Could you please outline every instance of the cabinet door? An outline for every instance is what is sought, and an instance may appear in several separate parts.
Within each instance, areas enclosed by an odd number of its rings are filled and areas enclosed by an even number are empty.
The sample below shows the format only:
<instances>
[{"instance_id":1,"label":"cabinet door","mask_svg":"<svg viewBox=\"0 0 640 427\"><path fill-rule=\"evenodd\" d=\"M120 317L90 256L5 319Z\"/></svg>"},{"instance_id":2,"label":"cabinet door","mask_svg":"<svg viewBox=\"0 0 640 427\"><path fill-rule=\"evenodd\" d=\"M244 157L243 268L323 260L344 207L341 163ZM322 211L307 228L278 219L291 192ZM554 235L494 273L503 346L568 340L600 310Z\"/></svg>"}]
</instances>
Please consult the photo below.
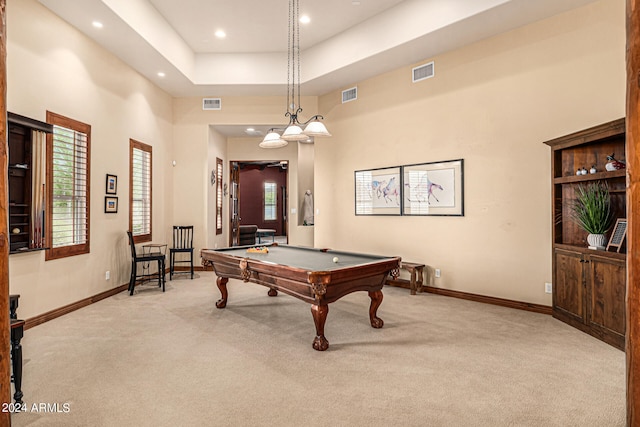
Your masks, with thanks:
<instances>
[{"instance_id":1,"label":"cabinet door","mask_svg":"<svg viewBox=\"0 0 640 427\"><path fill-rule=\"evenodd\" d=\"M591 327L600 329L602 334L611 334L616 335L624 341L625 327L625 318L626 270L624 261L602 257L595 255L589 255L590 274L587 278L587 284L589 291L588 322Z\"/></svg>"},{"instance_id":2,"label":"cabinet door","mask_svg":"<svg viewBox=\"0 0 640 427\"><path fill-rule=\"evenodd\" d=\"M585 301L583 264L584 266L583 256L581 253L562 250L559 249L555 251L555 277L553 291L553 303L554 313L562 316L579 323L584 323L585 315Z\"/></svg>"}]
</instances>

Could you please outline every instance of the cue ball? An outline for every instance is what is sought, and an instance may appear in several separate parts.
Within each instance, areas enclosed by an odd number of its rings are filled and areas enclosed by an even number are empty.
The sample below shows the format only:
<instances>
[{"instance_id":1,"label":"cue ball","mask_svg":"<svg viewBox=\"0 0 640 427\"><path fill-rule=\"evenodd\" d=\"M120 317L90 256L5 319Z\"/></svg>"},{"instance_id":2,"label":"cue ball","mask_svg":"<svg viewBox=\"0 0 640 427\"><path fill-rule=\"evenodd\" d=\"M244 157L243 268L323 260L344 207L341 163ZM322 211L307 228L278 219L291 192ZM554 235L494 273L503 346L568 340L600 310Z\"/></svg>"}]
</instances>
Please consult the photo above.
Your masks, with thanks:
<instances>
[{"instance_id":1,"label":"cue ball","mask_svg":"<svg viewBox=\"0 0 640 427\"><path fill-rule=\"evenodd\" d=\"M339 261L338 257L333 257L333 262L336 263Z\"/></svg>"}]
</instances>

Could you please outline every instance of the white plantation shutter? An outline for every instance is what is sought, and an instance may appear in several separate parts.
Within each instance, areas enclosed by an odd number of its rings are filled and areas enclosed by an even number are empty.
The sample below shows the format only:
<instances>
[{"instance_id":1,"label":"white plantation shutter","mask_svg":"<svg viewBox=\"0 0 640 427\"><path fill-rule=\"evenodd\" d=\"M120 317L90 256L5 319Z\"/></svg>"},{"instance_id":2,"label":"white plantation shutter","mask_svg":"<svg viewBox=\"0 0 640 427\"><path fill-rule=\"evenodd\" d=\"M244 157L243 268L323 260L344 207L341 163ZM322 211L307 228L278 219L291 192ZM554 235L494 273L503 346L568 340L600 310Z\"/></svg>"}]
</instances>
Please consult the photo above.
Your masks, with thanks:
<instances>
[{"instance_id":1,"label":"white plantation shutter","mask_svg":"<svg viewBox=\"0 0 640 427\"><path fill-rule=\"evenodd\" d=\"M70 129L54 126L53 139L53 171L52 248L77 244L84 244L87 240L88 221L87 204L87 135Z\"/></svg>"},{"instance_id":2,"label":"white plantation shutter","mask_svg":"<svg viewBox=\"0 0 640 427\"><path fill-rule=\"evenodd\" d=\"M152 201L151 196L152 150L151 146L135 141L131 140L131 166L130 175L131 179L130 192L130 228L136 241L146 241L151 240L151 225Z\"/></svg>"}]
</instances>

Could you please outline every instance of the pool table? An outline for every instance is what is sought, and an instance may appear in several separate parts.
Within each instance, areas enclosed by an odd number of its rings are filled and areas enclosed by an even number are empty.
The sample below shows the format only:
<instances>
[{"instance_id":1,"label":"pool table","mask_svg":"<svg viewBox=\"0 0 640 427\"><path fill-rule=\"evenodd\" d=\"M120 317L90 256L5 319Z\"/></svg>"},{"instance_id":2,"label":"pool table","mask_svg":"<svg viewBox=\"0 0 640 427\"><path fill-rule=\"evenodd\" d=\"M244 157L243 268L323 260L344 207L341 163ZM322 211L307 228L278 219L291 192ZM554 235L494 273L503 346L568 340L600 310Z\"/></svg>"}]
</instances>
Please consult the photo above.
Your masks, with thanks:
<instances>
[{"instance_id":1,"label":"pool table","mask_svg":"<svg viewBox=\"0 0 640 427\"><path fill-rule=\"evenodd\" d=\"M218 278L216 282L222 296L216 303L216 307L221 309L226 307L228 297L227 284L229 277L263 285L269 288L268 295L275 296L280 291L311 304L311 311L316 329L316 336L312 343L314 350L323 351L329 347L329 343L324 334L324 327L328 312L328 305L345 295L357 291L367 291L370 298L369 318L372 328L382 328L384 321L377 317L377 311L383 299L382 288L388 275L398 277L400 257L389 257L285 245L275 243L264 246L269 253L249 253L248 248L256 246L245 246L220 249L201 249L202 264L206 266L212 266Z\"/></svg>"}]
</instances>

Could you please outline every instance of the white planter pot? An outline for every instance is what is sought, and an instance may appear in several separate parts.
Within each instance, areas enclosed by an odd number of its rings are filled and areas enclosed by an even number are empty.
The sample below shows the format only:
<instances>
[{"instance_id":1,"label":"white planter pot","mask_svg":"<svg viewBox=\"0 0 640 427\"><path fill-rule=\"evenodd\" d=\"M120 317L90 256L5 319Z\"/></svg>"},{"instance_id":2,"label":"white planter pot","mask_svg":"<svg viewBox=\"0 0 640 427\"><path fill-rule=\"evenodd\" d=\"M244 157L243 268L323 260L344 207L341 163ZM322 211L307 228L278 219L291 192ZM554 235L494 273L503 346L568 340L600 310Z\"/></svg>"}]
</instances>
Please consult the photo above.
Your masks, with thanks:
<instances>
[{"instance_id":1,"label":"white planter pot","mask_svg":"<svg viewBox=\"0 0 640 427\"><path fill-rule=\"evenodd\" d=\"M589 245L589 248L594 249L602 250L605 249L606 243L606 236L603 234L589 234L587 237L587 241Z\"/></svg>"}]
</instances>

